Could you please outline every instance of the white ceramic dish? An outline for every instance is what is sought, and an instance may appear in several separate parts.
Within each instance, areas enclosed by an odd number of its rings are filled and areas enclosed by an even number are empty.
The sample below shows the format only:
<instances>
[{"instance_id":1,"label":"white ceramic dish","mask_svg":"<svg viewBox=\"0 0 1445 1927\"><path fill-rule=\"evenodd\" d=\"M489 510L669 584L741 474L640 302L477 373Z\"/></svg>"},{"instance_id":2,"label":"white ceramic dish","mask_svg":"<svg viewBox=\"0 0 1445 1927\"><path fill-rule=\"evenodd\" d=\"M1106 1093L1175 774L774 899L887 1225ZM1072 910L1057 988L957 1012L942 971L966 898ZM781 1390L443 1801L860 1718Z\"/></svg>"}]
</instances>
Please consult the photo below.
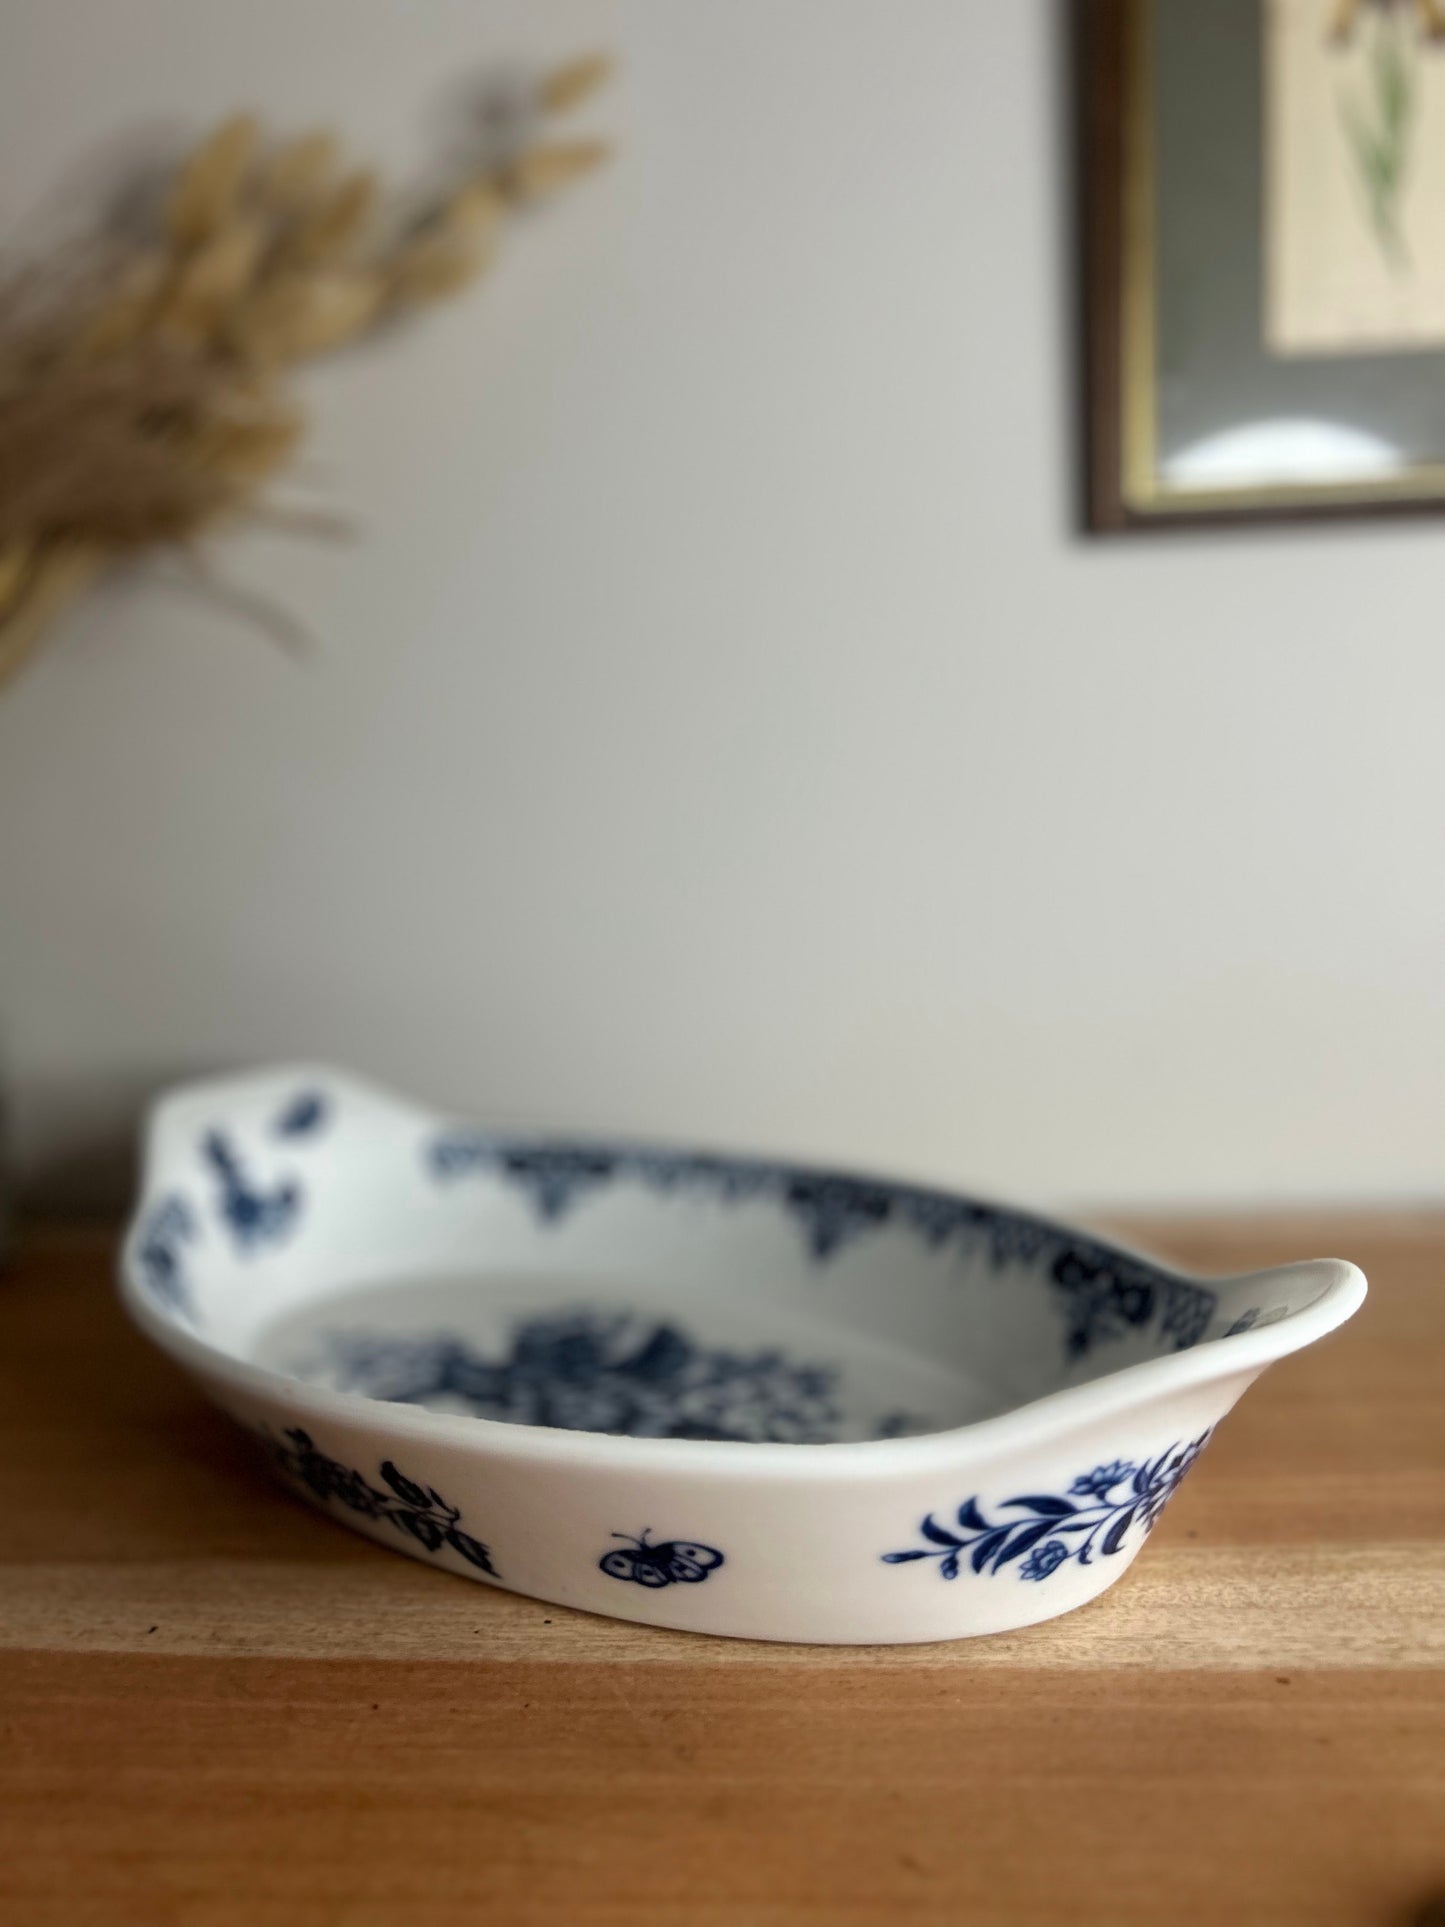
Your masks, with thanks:
<instances>
[{"instance_id":1,"label":"white ceramic dish","mask_svg":"<svg viewBox=\"0 0 1445 1927\"><path fill-rule=\"evenodd\" d=\"M1358 1308L1366 1286L1352 1264L1324 1259L1225 1281L1189 1279L1078 1231L936 1191L867 1178L606 1142L563 1142L464 1127L330 1071L301 1067L182 1088L160 1102L150 1124L142 1194L123 1252L123 1296L133 1318L268 1448L275 1465L326 1512L374 1538L450 1571L593 1612L713 1633L815 1643L950 1639L1030 1624L1090 1601L1124 1571L1212 1429L1268 1363L1325 1335Z\"/></svg>"}]
</instances>

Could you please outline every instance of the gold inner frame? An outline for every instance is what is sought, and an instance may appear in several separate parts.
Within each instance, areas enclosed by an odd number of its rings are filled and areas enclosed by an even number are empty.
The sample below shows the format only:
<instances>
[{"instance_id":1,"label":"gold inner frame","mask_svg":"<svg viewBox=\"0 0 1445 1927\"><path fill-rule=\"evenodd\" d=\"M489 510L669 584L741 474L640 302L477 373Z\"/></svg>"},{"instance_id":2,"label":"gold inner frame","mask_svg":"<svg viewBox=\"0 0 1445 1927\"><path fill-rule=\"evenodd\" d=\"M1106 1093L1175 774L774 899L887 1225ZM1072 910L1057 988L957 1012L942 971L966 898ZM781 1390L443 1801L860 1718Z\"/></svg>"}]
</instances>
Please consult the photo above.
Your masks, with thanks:
<instances>
[{"instance_id":1,"label":"gold inner frame","mask_svg":"<svg viewBox=\"0 0 1445 1927\"><path fill-rule=\"evenodd\" d=\"M1157 403L1157 289L1153 61L1155 0L1125 0L1122 155L1121 370L1121 488L1126 506L1136 514L1157 516L1204 511L1399 501L1445 501L1445 461L1403 468L1395 475L1366 482L1263 484L1214 489L1171 487L1162 480L1158 464Z\"/></svg>"}]
</instances>

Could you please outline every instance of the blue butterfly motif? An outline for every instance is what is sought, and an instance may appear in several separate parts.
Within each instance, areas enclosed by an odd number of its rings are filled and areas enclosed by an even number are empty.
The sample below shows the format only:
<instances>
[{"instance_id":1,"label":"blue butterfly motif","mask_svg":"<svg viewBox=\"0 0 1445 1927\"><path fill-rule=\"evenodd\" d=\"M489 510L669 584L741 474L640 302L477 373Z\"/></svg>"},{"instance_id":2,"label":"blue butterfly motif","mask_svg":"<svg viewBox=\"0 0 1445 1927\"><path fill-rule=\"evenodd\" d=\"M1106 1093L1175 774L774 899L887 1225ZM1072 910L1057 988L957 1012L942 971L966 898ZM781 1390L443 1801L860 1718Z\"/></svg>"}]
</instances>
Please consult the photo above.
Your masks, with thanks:
<instances>
[{"instance_id":1,"label":"blue butterfly motif","mask_svg":"<svg viewBox=\"0 0 1445 1927\"><path fill-rule=\"evenodd\" d=\"M696 1542L676 1541L653 1544L648 1541L648 1528L638 1537L614 1532L612 1538L628 1540L629 1549L615 1549L603 1555L599 1562L600 1569L610 1577L635 1583L649 1589L662 1588L674 1583L700 1583L724 1563L724 1555L714 1548Z\"/></svg>"}]
</instances>

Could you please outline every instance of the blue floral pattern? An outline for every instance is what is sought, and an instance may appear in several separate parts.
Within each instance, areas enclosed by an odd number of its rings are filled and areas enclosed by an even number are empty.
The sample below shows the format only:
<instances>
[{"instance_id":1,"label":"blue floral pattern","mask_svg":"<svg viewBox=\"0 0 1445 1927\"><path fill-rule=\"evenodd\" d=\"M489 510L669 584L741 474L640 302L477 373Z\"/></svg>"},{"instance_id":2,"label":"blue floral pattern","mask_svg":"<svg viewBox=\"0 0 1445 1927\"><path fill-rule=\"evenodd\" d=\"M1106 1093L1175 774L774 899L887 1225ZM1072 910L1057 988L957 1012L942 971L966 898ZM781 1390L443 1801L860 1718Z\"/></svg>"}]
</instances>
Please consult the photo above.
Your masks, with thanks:
<instances>
[{"instance_id":1,"label":"blue floral pattern","mask_svg":"<svg viewBox=\"0 0 1445 1927\"><path fill-rule=\"evenodd\" d=\"M371 1484L362 1474L325 1454L304 1429L288 1428L282 1440L262 1434L279 1469L325 1504L336 1503L366 1518L384 1520L432 1554L449 1547L478 1569L498 1578L488 1547L461 1528L461 1513L434 1489L410 1480L390 1459L381 1463L379 1470L387 1491Z\"/></svg>"},{"instance_id":2,"label":"blue floral pattern","mask_svg":"<svg viewBox=\"0 0 1445 1927\"><path fill-rule=\"evenodd\" d=\"M1163 1274L1145 1263L1076 1239L1054 1256L1049 1275L1063 1305L1066 1325L1066 1351L1070 1358L1084 1358L1100 1340L1123 1338L1129 1331L1149 1328L1157 1318L1160 1334L1171 1339L1175 1350L1189 1349L1203 1338L1215 1309L1216 1295L1208 1288Z\"/></svg>"},{"instance_id":3,"label":"blue floral pattern","mask_svg":"<svg viewBox=\"0 0 1445 1927\"><path fill-rule=\"evenodd\" d=\"M1105 1500L1123 1480L1132 1476L1135 1470L1132 1462L1116 1459L1076 1478L1070 1488L1070 1495Z\"/></svg>"},{"instance_id":4,"label":"blue floral pattern","mask_svg":"<svg viewBox=\"0 0 1445 1927\"><path fill-rule=\"evenodd\" d=\"M936 1558L941 1578L955 1580L965 1558L973 1573L995 1575L1017 1560L1020 1580L1044 1581L1068 1561L1091 1565L1096 1549L1101 1556L1117 1555L1132 1532L1136 1539L1146 1536L1211 1435L1208 1430L1187 1444L1173 1444L1155 1457L1139 1461L1116 1459L1077 1476L1066 1495L1030 1494L1001 1501L998 1512L1017 1511L1018 1518L989 1520L975 1495L959 1505L953 1526L943 1526L930 1512L918 1528L928 1545L880 1555L885 1563L895 1565Z\"/></svg>"},{"instance_id":5,"label":"blue floral pattern","mask_svg":"<svg viewBox=\"0 0 1445 1927\"><path fill-rule=\"evenodd\" d=\"M1021 1579L1028 1581L1038 1581L1048 1577L1069 1557L1069 1550L1060 1539L1053 1539L1031 1551L1021 1565L1019 1575Z\"/></svg>"},{"instance_id":6,"label":"blue floral pattern","mask_svg":"<svg viewBox=\"0 0 1445 1927\"><path fill-rule=\"evenodd\" d=\"M444 1178L491 1166L529 1195L541 1223L558 1223L585 1192L608 1182L617 1172L617 1156L602 1148L560 1145L504 1145L472 1133L452 1133L436 1140L430 1148L429 1161L435 1177Z\"/></svg>"},{"instance_id":7,"label":"blue floral pattern","mask_svg":"<svg viewBox=\"0 0 1445 1927\"><path fill-rule=\"evenodd\" d=\"M219 1186L219 1211L239 1249L248 1253L260 1245L280 1241L294 1228L302 1201L298 1185L288 1180L268 1191L249 1183L231 1140L221 1130L211 1130L202 1141L202 1156L215 1173Z\"/></svg>"},{"instance_id":8,"label":"blue floral pattern","mask_svg":"<svg viewBox=\"0 0 1445 1927\"><path fill-rule=\"evenodd\" d=\"M458 1338L337 1333L330 1336L326 1366L338 1388L393 1401L455 1400L478 1417L625 1436L781 1443L830 1443L844 1421L837 1399L839 1373L831 1367L796 1361L774 1348L743 1352L702 1345L675 1322L581 1310L525 1320L516 1326L505 1354L485 1357ZM874 1434L893 1437L927 1427L905 1413L881 1414Z\"/></svg>"},{"instance_id":9,"label":"blue floral pattern","mask_svg":"<svg viewBox=\"0 0 1445 1927\"><path fill-rule=\"evenodd\" d=\"M542 1224L559 1225L580 1203L616 1182L633 1182L662 1195L689 1193L731 1204L758 1198L779 1203L797 1225L809 1253L819 1264L833 1260L868 1234L899 1226L913 1232L931 1251L955 1248L962 1258L981 1250L992 1269L1044 1263L1064 1320L1066 1356L1081 1360L1099 1343L1121 1339L1132 1331L1154 1330L1176 1350L1188 1349L1203 1339L1217 1304L1213 1291L1035 1218L920 1188L748 1160L580 1143L515 1141L474 1130L450 1128L432 1136L424 1148L425 1163L435 1182L448 1183L469 1174L493 1173L523 1192Z\"/></svg>"},{"instance_id":10,"label":"blue floral pattern","mask_svg":"<svg viewBox=\"0 0 1445 1927\"><path fill-rule=\"evenodd\" d=\"M162 1199L145 1220L136 1250L137 1265L154 1298L160 1303L191 1321L195 1318L194 1305L185 1266L185 1246L197 1240L199 1229L195 1215L185 1198L174 1194Z\"/></svg>"}]
</instances>

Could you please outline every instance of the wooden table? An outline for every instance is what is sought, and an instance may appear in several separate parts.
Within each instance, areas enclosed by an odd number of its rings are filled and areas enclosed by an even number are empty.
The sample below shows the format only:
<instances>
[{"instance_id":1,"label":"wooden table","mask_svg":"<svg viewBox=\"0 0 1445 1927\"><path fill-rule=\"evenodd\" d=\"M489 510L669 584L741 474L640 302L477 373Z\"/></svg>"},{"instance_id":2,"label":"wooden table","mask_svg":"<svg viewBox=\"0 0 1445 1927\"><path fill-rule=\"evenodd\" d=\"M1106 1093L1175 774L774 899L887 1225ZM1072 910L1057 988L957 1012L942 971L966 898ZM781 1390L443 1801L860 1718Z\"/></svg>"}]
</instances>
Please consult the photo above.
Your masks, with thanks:
<instances>
[{"instance_id":1,"label":"wooden table","mask_svg":"<svg viewBox=\"0 0 1445 1927\"><path fill-rule=\"evenodd\" d=\"M1234 1268L1328 1250L1358 1259L1373 1277L1367 1309L1337 1338L1276 1368L1225 1424L1132 1574L1082 1613L1010 1636L924 1648L797 1650L654 1632L530 1602L392 1557L289 1500L176 1372L129 1331L111 1298L109 1240L79 1232L32 1235L0 1287L0 1920L10 1927L765 1927L880 1927L884 1923L1399 1925L1436 1918L1445 1875L1445 1216L1131 1225L1130 1234L1200 1269Z\"/></svg>"}]
</instances>

